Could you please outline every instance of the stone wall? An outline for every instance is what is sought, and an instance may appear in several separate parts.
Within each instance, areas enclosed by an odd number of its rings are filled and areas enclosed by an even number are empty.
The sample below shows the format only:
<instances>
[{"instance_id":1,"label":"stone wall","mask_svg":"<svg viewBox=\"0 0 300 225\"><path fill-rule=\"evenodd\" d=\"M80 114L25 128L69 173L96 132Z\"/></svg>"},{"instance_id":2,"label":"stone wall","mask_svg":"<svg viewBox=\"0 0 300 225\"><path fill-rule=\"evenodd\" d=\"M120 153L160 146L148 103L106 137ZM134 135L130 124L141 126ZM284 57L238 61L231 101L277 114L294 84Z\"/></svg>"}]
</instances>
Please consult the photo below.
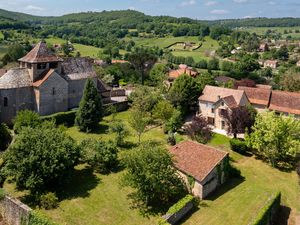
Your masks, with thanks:
<instances>
[{"instance_id":1,"label":"stone wall","mask_svg":"<svg viewBox=\"0 0 300 225\"><path fill-rule=\"evenodd\" d=\"M173 214L168 215L164 215L163 218L164 219L169 223L172 225L175 224L183 218L184 218L187 213L188 213L193 209L194 205L192 201L191 201L187 203L182 209L177 212Z\"/></svg>"},{"instance_id":2,"label":"stone wall","mask_svg":"<svg viewBox=\"0 0 300 225\"><path fill-rule=\"evenodd\" d=\"M22 221L28 221L31 210L32 209L18 200L13 198L9 196L5 196L3 200L0 201L0 208L3 219L7 225L22 225Z\"/></svg>"}]
</instances>

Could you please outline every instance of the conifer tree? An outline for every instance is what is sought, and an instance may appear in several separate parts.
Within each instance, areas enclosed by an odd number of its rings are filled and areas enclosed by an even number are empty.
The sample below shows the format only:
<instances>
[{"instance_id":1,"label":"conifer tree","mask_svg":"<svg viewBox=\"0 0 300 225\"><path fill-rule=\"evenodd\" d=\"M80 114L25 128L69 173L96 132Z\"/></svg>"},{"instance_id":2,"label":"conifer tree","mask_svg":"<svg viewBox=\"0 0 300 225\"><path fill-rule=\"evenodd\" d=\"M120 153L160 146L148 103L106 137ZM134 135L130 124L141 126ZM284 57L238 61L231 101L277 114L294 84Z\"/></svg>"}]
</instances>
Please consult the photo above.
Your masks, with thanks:
<instances>
[{"instance_id":1,"label":"conifer tree","mask_svg":"<svg viewBox=\"0 0 300 225\"><path fill-rule=\"evenodd\" d=\"M85 86L84 92L82 98L80 102L79 109L76 115L75 122L75 124L79 127L80 131L86 132L90 132L92 129L96 127L101 120L103 115L103 110L101 97L99 93L92 80L88 79Z\"/></svg>"}]
</instances>

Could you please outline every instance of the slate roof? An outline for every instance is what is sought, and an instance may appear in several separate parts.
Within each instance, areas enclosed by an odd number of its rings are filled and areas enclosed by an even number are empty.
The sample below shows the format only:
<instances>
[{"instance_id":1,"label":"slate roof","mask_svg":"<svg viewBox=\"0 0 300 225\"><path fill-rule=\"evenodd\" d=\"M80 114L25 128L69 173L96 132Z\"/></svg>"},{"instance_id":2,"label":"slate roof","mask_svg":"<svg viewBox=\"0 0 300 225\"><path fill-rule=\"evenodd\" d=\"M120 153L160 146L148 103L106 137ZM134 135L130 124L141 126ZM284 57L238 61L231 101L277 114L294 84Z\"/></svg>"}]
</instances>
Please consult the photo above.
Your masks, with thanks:
<instances>
[{"instance_id":1,"label":"slate roof","mask_svg":"<svg viewBox=\"0 0 300 225\"><path fill-rule=\"evenodd\" d=\"M58 57L47 47L46 43L42 42L39 42L27 55L20 59L18 60L21 62L37 63L56 62L62 61L62 59Z\"/></svg>"},{"instance_id":2,"label":"slate roof","mask_svg":"<svg viewBox=\"0 0 300 225\"><path fill-rule=\"evenodd\" d=\"M221 99L222 98L229 96L232 96L235 100L237 105L240 105L242 98L245 92L242 90L238 90L226 88L218 87L207 85L206 85L203 91L203 93L199 98L200 101L205 101L214 103Z\"/></svg>"},{"instance_id":3,"label":"slate roof","mask_svg":"<svg viewBox=\"0 0 300 225\"><path fill-rule=\"evenodd\" d=\"M269 108L270 110L274 110L279 112L283 112L293 114L300 115L300 93L295 92L277 91L272 91L272 94L270 103Z\"/></svg>"},{"instance_id":4,"label":"slate roof","mask_svg":"<svg viewBox=\"0 0 300 225\"><path fill-rule=\"evenodd\" d=\"M271 90L270 89L262 88L256 88L240 86L239 85L238 90L244 90L251 104L256 104L266 106L268 106L271 94Z\"/></svg>"},{"instance_id":5,"label":"slate roof","mask_svg":"<svg viewBox=\"0 0 300 225\"><path fill-rule=\"evenodd\" d=\"M82 57L84 58L77 57L77 58L66 58L62 64L62 73L67 80L78 80L85 79L89 78L96 77L96 73L93 68L91 61L87 58Z\"/></svg>"},{"instance_id":6,"label":"slate roof","mask_svg":"<svg viewBox=\"0 0 300 225\"><path fill-rule=\"evenodd\" d=\"M32 85L32 84L28 69L22 68L16 68L8 71L2 76L0 78L0 89L10 89L15 88L28 87Z\"/></svg>"},{"instance_id":7,"label":"slate roof","mask_svg":"<svg viewBox=\"0 0 300 225\"><path fill-rule=\"evenodd\" d=\"M230 81L234 81L236 80L230 77L224 76L219 76L215 78L215 81L221 83L226 83Z\"/></svg>"},{"instance_id":8,"label":"slate roof","mask_svg":"<svg viewBox=\"0 0 300 225\"><path fill-rule=\"evenodd\" d=\"M221 151L211 147L191 141L185 141L176 145L169 150L174 157L175 163L175 167L182 172L188 175L192 176L200 182L202 182L210 173L228 154L227 152Z\"/></svg>"}]
</instances>

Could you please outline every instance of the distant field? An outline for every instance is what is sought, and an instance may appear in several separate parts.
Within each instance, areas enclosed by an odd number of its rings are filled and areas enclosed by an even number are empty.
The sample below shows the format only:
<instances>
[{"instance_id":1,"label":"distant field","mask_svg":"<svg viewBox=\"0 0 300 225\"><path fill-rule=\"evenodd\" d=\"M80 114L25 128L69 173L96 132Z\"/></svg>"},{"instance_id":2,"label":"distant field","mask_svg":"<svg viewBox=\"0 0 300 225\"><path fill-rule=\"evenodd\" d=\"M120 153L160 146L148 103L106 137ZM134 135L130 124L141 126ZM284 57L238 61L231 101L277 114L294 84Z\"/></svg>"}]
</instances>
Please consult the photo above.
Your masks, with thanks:
<instances>
[{"instance_id":1,"label":"distant field","mask_svg":"<svg viewBox=\"0 0 300 225\"><path fill-rule=\"evenodd\" d=\"M300 30L300 27L252 27L250 28L241 28L238 30L244 30L261 35L266 34L264 33L268 30L275 30L277 32L282 33L282 35L284 38L288 36L289 35L293 37L294 38L300 38L300 33L295 33L295 30ZM284 30L291 31L292 31L292 33L284 34Z\"/></svg>"}]
</instances>

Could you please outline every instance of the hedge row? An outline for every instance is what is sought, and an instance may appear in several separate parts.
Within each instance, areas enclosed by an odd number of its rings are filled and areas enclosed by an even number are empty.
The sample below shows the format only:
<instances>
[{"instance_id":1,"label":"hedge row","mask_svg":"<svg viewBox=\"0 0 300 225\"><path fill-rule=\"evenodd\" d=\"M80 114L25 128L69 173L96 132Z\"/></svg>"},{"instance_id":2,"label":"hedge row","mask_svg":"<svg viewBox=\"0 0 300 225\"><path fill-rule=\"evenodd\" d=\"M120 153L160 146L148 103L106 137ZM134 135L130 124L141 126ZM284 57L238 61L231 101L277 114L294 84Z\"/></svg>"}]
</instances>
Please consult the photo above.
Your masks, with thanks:
<instances>
[{"instance_id":1,"label":"hedge row","mask_svg":"<svg viewBox=\"0 0 300 225\"><path fill-rule=\"evenodd\" d=\"M186 195L186 196L177 202L177 203L170 207L166 214L174 214L178 212L184 207L185 207L186 204L192 201L194 201L194 196L190 195Z\"/></svg>"},{"instance_id":2,"label":"hedge row","mask_svg":"<svg viewBox=\"0 0 300 225\"><path fill-rule=\"evenodd\" d=\"M41 118L43 121L48 120L55 120L55 123L58 125L64 125L69 127L74 125L76 114L77 111L76 110L72 110L72 111L56 113L48 116L42 116Z\"/></svg>"},{"instance_id":3,"label":"hedge row","mask_svg":"<svg viewBox=\"0 0 300 225\"><path fill-rule=\"evenodd\" d=\"M268 201L263 208L261 208L253 223L250 224L253 225L266 225L270 223L270 221L272 221L274 214L275 213L277 212L280 206L281 198L281 194L279 191L278 193L271 197Z\"/></svg>"},{"instance_id":4,"label":"hedge row","mask_svg":"<svg viewBox=\"0 0 300 225\"><path fill-rule=\"evenodd\" d=\"M236 138L230 140L230 146L232 150L241 154L245 154L248 150L248 147L245 141L240 139L234 139Z\"/></svg>"}]
</instances>

